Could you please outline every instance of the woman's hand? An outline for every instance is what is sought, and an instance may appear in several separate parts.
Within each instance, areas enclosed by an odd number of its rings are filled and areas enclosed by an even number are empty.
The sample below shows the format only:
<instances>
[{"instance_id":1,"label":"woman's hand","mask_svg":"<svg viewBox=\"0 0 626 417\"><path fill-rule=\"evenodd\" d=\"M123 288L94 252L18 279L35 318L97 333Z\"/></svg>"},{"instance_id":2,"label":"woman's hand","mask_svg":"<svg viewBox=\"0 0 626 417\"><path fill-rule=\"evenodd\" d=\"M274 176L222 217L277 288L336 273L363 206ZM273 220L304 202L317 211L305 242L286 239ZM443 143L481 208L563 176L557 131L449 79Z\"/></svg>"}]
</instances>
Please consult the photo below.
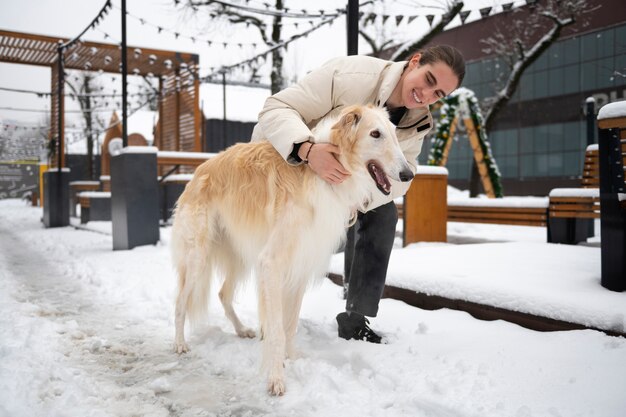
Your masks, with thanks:
<instances>
[{"instance_id":1,"label":"woman's hand","mask_svg":"<svg viewBox=\"0 0 626 417\"><path fill-rule=\"evenodd\" d=\"M303 160L308 159L308 164L315 173L329 184L341 184L350 174L341 164L337 159L336 155L340 154L339 148L335 145L327 143L312 143L301 146L298 154Z\"/></svg>"}]
</instances>

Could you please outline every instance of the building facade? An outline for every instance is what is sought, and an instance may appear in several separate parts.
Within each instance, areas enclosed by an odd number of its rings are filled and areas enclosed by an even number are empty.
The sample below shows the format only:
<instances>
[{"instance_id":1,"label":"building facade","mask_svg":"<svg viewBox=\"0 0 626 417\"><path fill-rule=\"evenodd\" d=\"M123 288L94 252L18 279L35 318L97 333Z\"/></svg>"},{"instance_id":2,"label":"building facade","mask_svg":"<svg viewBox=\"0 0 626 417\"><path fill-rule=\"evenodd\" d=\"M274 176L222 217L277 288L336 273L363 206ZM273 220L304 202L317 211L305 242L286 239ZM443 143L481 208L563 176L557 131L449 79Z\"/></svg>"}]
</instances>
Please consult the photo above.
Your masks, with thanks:
<instances>
[{"instance_id":1,"label":"building facade","mask_svg":"<svg viewBox=\"0 0 626 417\"><path fill-rule=\"evenodd\" d=\"M583 20L564 30L559 40L525 71L515 95L496 119L489 137L494 155L502 175L505 195L546 195L552 187L579 186L585 149L588 142L585 102L588 97L594 97L599 108L606 103L626 99L626 6L622 0L590 0L593 11ZM496 56L490 56L482 52L486 45L479 40L486 38L499 27L506 26L507 19L523 17L523 13L500 13L447 31L438 36L432 44L446 43L458 47L466 56L467 72L463 85L475 92L479 100L492 96L502 84L502 76L508 76L505 63ZM464 189L468 189L473 155L467 139L461 132L452 146L447 165L451 185ZM419 163L425 164L428 156L429 144L425 144Z\"/></svg>"}]
</instances>

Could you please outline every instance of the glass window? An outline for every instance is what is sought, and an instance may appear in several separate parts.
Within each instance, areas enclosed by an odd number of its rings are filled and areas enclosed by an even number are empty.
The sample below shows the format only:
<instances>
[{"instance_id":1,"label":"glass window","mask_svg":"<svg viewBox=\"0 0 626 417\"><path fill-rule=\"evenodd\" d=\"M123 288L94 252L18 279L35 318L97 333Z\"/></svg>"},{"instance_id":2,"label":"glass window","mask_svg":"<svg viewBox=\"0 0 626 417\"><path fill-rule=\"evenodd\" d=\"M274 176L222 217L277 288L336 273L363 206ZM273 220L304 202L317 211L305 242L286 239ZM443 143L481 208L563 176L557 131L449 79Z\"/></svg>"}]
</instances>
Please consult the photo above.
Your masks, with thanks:
<instances>
[{"instance_id":1,"label":"glass window","mask_svg":"<svg viewBox=\"0 0 626 417\"><path fill-rule=\"evenodd\" d=\"M578 136L579 138L578 126L578 122L572 122L568 123L563 123L563 150L573 150L578 149L579 143Z\"/></svg>"},{"instance_id":2,"label":"glass window","mask_svg":"<svg viewBox=\"0 0 626 417\"><path fill-rule=\"evenodd\" d=\"M534 93L533 91L534 98L540 98L548 96L548 72L546 71L536 72L534 79Z\"/></svg>"},{"instance_id":3,"label":"glass window","mask_svg":"<svg viewBox=\"0 0 626 417\"><path fill-rule=\"evenodd\" d=\"M561 95L564 93L564 88L565 78L563 74L564 67L554 68L548 71L549 81L548 88L548 92L550 96Z\"/></svg>"},{"instance_id":4,"label":"glass window","mask_svg":"<svg viewBox=\"0 0 626 417\"><path fill-rule=\"evenodd\" d=\"M563 93L565 94L577 92L581 91L580 88L580 69L578 65L570 65L561 69L561 75L563 78Z\"/></svg>"},{"instance_id":5,"label":"glass window","mask_svg":"<svg viewBox=\"0 0 626 417\"><path fill-rule=\"evenodd\" d=\"M533 141L534 129L531 127L528 127L520 129L520 152L524 154L533 153L533 145L534 139Z\"/></svg>"},{"instance_id":6,"label":"glass window","mask_svg":"<svg viewBox=\"0 0 626 417\"><path fill-rule=\"evenodd\" d=\"M563 124L552 124L548 126L548 149L549 153L560 152L563 150Z\"/></svg>"},{"instance_id":7,"label":"glass window","mask_svg":"<svg viewBox=\"0 0 626 417\"><path fill-rule=\"evenodd\" d=\"M480 74L480 64L475 62L474 62L467 65L467 75L465 79L466 83L469 84L479 83L481 81Z\"/></svg>"},{"instance_id":8,"label":"glass window","mask_svg":"<svg viewBox=\"0 0 626 417\"><path fill-rule=\"evenodd\" d=\"M574 37L563 42L563 50L562 48L563 56L563 63L567 65L568 64L574 64L574 63L578 64L580 60L580 41L578 37Z\"/></svg>"},{"instance_id":9,"label":"glass window","mask_svg":"<svg viewBox=\"0 0 626 417\"><path fill-rule=\"evenodd\" d=\"M529 68L530 71L538 71L547 69L548 60L548 56L546 53L542 53L540 56Z\"/></svg>"},{"instance_id":10,"label":"glass window","mask_svg":"<svg viewBox=\"0 0 626 417\"><path fill-rule=\"evenodd\" d=\"M582 152L578 151L570 151L562 153L563 159L563 175L569 176L573 176L577 177L582 175Z\"/></svg>"},{"instance_id":11,"label":"glass window","mask_svg":"<svg viewBox=\"0 0 626 417\"><path fill-rule=\"evenodd\" d=\"M522 155L520 159L520 174L521 178L534 176L534 155Z\"/></svg>"},{"instance_id":12,"label":"glass window","mask_svg":"<svg viewBox=\"0 0 626 417\"><path fill-rule=\"evenodd\" d=\"M595 32L590 34L586 35L581 38L581 50L582 60L587 61L591 60L592 61L597 58L597 53L598 49L597 44L597 37Z\"/></svg>"},{"instance_id":13,"label":"glass window","mask_svg":"<svg viewBox=\"0 0 626 417\"><path fill-rule=\"evenodd\" d=\"M518 88L520 91L520 100L523 101L529 100L534 98L533 93L534 75L531 73L525 72L520 81Z\"/></svg>"},{"instance_id":14,"label":"glass window","mask_svg":"<svg viewBox=\"0 0 626 417\"><path fill-rule=\"evenodd\" d=\"M590 62L582 63L581 68L582 72L581 79L581 91L587 91L596 89L597 69L597 64L594 60Z\"/></svg>"},{"instance_id":15,"label":"glass window","mask_svg":"<svg viewBox=\"0 0 626 417\"><path fill-rule=\"evenodd\" d=\"M624 39L626 39L626 25L624 25L614 29L614 36L617 41L615 45L615 54L626 53L626 42L624 42Z\"/></svg>"},{"instance_id":16,"label":"glass window","mask_svg":"<svg viewBox=\"0 0 626 417\"><path fill-rule=\"evenodd\" d=\"M615 65L614 63L615 68L614 69L618 71L622 74L626 74L626 52L618 56L617 54L615 57ZM622 78L621 84L622 82L622 84L626 82L626 78ZM620 83L619 79L616 83ZM623 43L626 45L626 42ZM616 76L616 78L618 77L620 76Z\"/></svg>"},{"instance_id":17,"label":"glass window","mask_svg":"<svg viewBox=\"0 0 626 417\"><path fill-rule=\"evenodd\" d=\"M548 164L548 176L563 176L563 154L559 153L550 153L547 158Z\"/></svg>"},{"instance_id":18,"label":"glass window","mask_svg":"<svg viewBox=\"0 0 626 417\"><path fill-rule=\"evenodd\" d=\"M493 81L494 77L493 72L493 60L491 59L485 59L481 61L481 69L482 81L485 82L489 82Z\"/></svg>"},{"instance_id":19,"label":"glass window","mask_svg":"<svg viewBox=\"0 0 626 417\"><path fill-rule=\"evenodd\" d=\"M608 57L614 55L614 29L609 29L604 31L603 31L596 34L597 45L598 49L598 57Z\"/></svg>"},{"instance_id":20,"label":"glass window","mask_svg":"<svg viewBox=\"0 0 626 417\"><path fill-rule=\"evenodd\" d=\"M505 167L500 169L504 177L510 178L514 178L518 176L518 156L509 156L503 158L503 166ZM500 167L500 160L496 161Z\"/></svg>"},{"instance_id":21,"label":"glass window","mask_svg":"<svg viewBox=\"0 0 626 417\"><path fill-rule=\"evenodd\" d=\"M614 61L613 57L605 58L597 61L597 88L605 88L610 87L617 84L615 82L614 71L616 68L614 65Z\"/></svg>"},{"instance_id":22,"label":"glass window","mask_svg":"<svg viewBox=\"0 0 626 417\"><path fill-rule=\"evenodd\" d=\"M562 42L555 42L550 46L548 50L543 53L548 55L548 67L553 68L562 66L564 63L563 47Z\"/></svg>"},{"instance_id":23,"label":"glass window","mask_svg":"<svg viewBox=\"0 0 626 417\"><path fill-rule=\"evenodd\" d=\"M535 165L534 176L548 176L548 155L544 154L536 154L535 157Z\"/></svg>"},{"instance_id":24,"label":"glass window","mask_svg":"<svg viewBox=\"0 0 626 417\"><path fill-rule=\"evenodd\" d=\"M548 153L548 144L549 138L548 125L542 125L534 127L534 152L539 153Z\"/></svg>"}]
</instances>

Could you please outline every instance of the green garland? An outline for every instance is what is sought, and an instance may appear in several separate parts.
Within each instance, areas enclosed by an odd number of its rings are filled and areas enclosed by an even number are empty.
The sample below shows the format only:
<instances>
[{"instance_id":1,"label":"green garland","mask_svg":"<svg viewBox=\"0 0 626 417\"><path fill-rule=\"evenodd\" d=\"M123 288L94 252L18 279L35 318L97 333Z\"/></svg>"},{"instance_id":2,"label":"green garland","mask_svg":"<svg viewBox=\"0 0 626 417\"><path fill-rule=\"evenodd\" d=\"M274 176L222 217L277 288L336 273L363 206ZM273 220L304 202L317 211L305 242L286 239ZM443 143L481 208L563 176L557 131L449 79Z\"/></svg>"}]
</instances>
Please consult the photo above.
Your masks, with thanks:
<instances>
[{"instance_id":1,"label":"green garland","mask_svg":"<svg viewBox=\"0 0 626 417\"><path fill-rule=\"evenodd\" d=\"M428 165L434 165L439 166L443 157L443 152L448 141L452 139L449 134L451 125L459 111L461 100L466 101L470 114L470 116L476 128L480 146L482 150L489 177L492 183L494 193L497 198L503 197L503 193L501 179L501 174L492 153L488 138L483 126L483 117L477 100L474 93L470 90L466 88L459 88L449 96L441 100L443 104L440 111L441 115L438 124L435 137L432 139Z\"/></svg>"},{"instance_id":2,"label":"green garland","mask_svg":"<svg viewBox=\"0 0 626 417\"><path fill-rule=\"evenodd\" d=\"M440 109L440 117L437 126L435 137L432 139L430 152L427 164L434 166L441 166L444 151L449 140L453 140L449 133L455 117L458 112L459 102L459 96L453 93L453 94L442 99L442 105Z\"/></svg>"}]
</instances>

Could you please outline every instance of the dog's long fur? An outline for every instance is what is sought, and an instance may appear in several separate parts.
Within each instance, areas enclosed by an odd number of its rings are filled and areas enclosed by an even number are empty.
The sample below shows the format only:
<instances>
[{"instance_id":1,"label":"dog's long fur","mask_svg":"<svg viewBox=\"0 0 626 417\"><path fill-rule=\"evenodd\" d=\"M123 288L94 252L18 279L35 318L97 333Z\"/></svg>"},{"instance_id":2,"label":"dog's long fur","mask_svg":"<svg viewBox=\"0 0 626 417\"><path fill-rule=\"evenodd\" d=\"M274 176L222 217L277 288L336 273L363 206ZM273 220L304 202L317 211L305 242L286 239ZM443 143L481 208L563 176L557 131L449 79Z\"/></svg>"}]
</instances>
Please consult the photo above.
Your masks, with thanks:
<instances>
[{"instance_id":1,"label":"dog's long fur","mask_svg":"<svg viewBox=\"0 0 626 417\"><path fill-rule=\"evenodd\" d=\"M280 395L285 391L283 364L285 357L293 354L293 341L304 291L311 279L325 275L330 257L345 235L346 227L358 208L362 209L373 193L381 192L367 167L373 160L392 179L408 181L413 175L399 147L394 128L384 110L371 107L353 106L346 109L337 117L321 120L314 132L317 141L334 143L341 150L339 160L351 174L341 185L328 185L306 165L289 166L268 141L235 145L198 167L192 180L178 200L172 234L172 257L178 276L179 291L176 303L176 328L175 349L179 354L188 351L184 338L185 317L188 313L192 320L206 313L208 295L213 274L223 275L224 281L219 296L226 314L240 337L254 337L256 332L243 326L232 307L233 293L254 268L258 280L259 296L259 316L264 347L263 360L268 370L268 388L271 394Z\"/></svg>"}]
</instances>

